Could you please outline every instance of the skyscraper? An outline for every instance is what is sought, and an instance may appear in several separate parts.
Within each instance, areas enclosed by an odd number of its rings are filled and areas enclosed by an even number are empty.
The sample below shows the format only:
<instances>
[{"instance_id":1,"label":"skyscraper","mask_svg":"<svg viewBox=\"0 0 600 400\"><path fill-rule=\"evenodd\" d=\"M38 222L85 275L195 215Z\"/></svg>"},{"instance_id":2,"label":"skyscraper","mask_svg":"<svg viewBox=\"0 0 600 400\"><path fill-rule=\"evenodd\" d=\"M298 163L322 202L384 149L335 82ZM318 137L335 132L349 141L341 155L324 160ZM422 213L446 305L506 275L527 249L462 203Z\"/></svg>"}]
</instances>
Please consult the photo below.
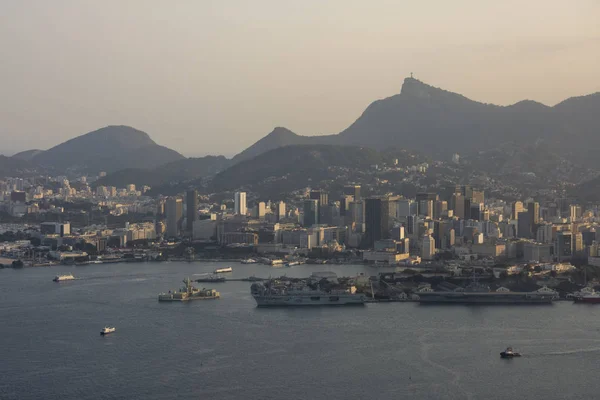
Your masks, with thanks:
<instances>
[{"instance_id":1,"label":"skyscraper","mask_svg":"<svg viewBox=\"0 0 600 400\"><path fill-rule=\"evenodd\" d=\"M573 237L572 232L568 231L559 231L556 235L555 249L555 253L559 261L569 260L573 254Z\"/></svg>"},{"instance_id":2,"label":"skyscraper","mask_svg":"<svg viewBox=\"0 0 600 400\"><path fill-rule=\"evenodd\" d=\"M263 219L265 218L266 210L266 203L264 202L259 202L257 205L257 216L259 219Z\"/></svg>"},{"instance_id":3,"label":"skyscraper","mask_svg":"<svg viewBox=\"0 0 600 400\"><path fill-rule=\"evenodd\" d=\"M278 221L286 217L286 206L285 202L281 201L279 203L278 202L276 207L277 213L277 219Z\"/></svg>"},{"instance_id":4,"label":"skyscraper","mask_svg":"<svg viewBox=\"0 0 600 400\"><path fill-rule=\"evenodd\" d=\"M420 200L418 203L419 215L425 216L426 217L433 218L434 212L434 205L433 207L434 202L431 200Z\"/></svg>"},{"instance_id":5,"label":"skyscraper","mask_svg":"<svg viewBox=\"0 0 600 400\"><path fill-rule=\"evenodd\" d=\"M512 204L511 219L513 220L517 220L518 218L518 214L524 211L523 203L520 201L516 201Z\"/></svg>"},{"instance_id":6,"label":"skyscraper","mask_svg":"<svg viewBox=\"0 0 600 400\"><path fill-rule=\"evenodd\" d=\"M173 197L167 198L166 207L166 212L167 228L166 232L168 237L178 237L180 232L180 226L183 215L183 202L181 198Z\"/></svg>"},{"instance_id":7,"label":"skyscraper","mask_svg":"<svg viewBox=\"0 0 600 400\"><path fill-rule=\"evenodd\" d=\"M529 202L528 205L529 222L532 230L533 231L535 232L539 223L540 215L540 206L538 202Z\"/></svg>"},{"instance_id":8,"label":"skyscraper","mask_svg":"<svg viewBox=\"0 0 600 400\"><path fill-rule=\"evenodd\" d=\"M416 194L416 201L418 205L418 215L428 215L429 210L429 203L425 201L431 201L432 204L438 200L439 196L435 193L428 193L422 192ZM433 217L433 205L431 207L431 213L429 216Z\"/></svg>"},{"instance_id":9,"label":"skyscraper","mask_svg":"<svg viewBox=\"0 0 600 400\"><path fill-rule=\"evenodd\" d=\"M310 227L319 223L319 201L315 199L306 199L303 203L303 210L304 216L303 223L304 227Z\"/></svg>"},{"instance_id":10,"label":"skyscraper","mask_svg":"<svg viewBox=\"0 0 600 400\"><path fill-rule=\"evenodd\" d=\"M421 258L424 260L433 260L435 253L436 249L435 248L435 239L429 235L424 235L423 240L422 249L422 253Z\"/></svg>"},{"instance_id":11,"label":"skyscraper","mask_svg":"<svg viewBox=\"0 0 600 400\"><path fill-rule=\"evenodd\" d=\"M309 198L314 200L318 200L319 201L319 205L324 205L328 204L328 193L321 190L311 190L310 193Z\"/></svg>"},{"instance_id":12,"label":"skyscraper","mask_svg":"<svg viewBox=\"0 0 600 400\"><path fill-rule=\"evenodd\" d=\"M238 215L246 215L247 213L247 207L246 192L236 192L235 195L235 206L234 213Z\"/></svg>"},{"instance_id":13,"label":"skyscraper","mask_svg":"<svg viewBox=\"0 0 600 400\"><path fill-rule=\"evenodd\" d=\"M197 220L198 208L198 194L196 190L188 190L186 198L186 205L187 209L186 212L187 220L187 224L186 229L187 233L191 235L193 231L193 223Z\"/></svg>"},{"instance_id":14,"label":"skyscraper","mask_svg":"<svg viewBox=\"0 0 600 400\"><path fill-rule=\"evenodd\" d=\"M375 241L389 238L390 224L390 203L388 198L368 198L365 202L365 222L366 226L365 233L365 240L366 244L369 248L373 248Z\"/></svg>"},{"instance_id":15,"label":"skyscraper","mask_svg":"<svg viewBox=\"0 0 600 400\"><path fill-rule=\"evenodd\" d=\"M349 203L348 209L346 213L346 217L349 224L356 223L359 233L363 231L363 227L365 215L365 203L362 201L354 201Z\"/></svg>"},{"instance_id":16,"label":"skyscraper","mask_svg":"<svg viewBox=\"0 0 600 400\"><path fill-rule=\"evenodd\" d=\"M455 193L454 195L453 193L451 200L451 204L450 206L453 211L454 215L458 217L459 218L464 219L465 217L465 197L459 193Z\"/></svg>"},{"instance_id":17,"label":"skyscraper","mask_svg":"<svg viewBox=\"0 0 600 400\"><path fill-rule=\"evenodd\" d=\"M406 234L409 235L414 235L418 234L418 217L414 215L409 215L407 218L406 230Z\"/></svg>"},{"instance_id":18,"label":"skyscraper","mask_svg":"<svg viewBox=\"0 0 600 400\"><path fill-rule=\"evenodd\" d=\"M531 238L533 230L530 221L530 214L525 211L518 213L517 220L518 220L517 229L517 236L520 238Z\"/></svg>"}]
</instances>

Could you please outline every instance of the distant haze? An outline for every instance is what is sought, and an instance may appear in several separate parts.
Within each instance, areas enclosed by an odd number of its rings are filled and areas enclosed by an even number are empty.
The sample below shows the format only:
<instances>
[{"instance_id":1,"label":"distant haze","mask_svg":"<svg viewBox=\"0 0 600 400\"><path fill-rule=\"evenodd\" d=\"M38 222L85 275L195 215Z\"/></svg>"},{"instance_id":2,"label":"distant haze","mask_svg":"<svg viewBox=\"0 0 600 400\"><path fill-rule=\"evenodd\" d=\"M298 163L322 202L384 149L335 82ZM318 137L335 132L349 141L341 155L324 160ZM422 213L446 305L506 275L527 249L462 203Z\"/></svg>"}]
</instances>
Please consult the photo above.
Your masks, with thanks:
<instances>
[{"instance_id":1,"label":"distant haze","mask_svg":"<svg viewBox=\"0 0 600 400\"><path fill-rule=\"evenodd\" d=\"M112 124L126 124L146 132L157 142L187 155L220 154L232 155L254 143L277 126L284 126L301 135L336 134L354 122L372 101L399 93L404 78L414 71L415 77L429 84L459 93L477 101L507 105L527 98L551 105L569 97L600 91L600 3L596 0L555 1L547 0L514 1L444 0L423 2L331 0L187 1L144 0L50 1L5 0L0 3L0 47L3 53L0 67L0 154L35 148L46 149L75 136Z\"/></svg>"}]
</instances>

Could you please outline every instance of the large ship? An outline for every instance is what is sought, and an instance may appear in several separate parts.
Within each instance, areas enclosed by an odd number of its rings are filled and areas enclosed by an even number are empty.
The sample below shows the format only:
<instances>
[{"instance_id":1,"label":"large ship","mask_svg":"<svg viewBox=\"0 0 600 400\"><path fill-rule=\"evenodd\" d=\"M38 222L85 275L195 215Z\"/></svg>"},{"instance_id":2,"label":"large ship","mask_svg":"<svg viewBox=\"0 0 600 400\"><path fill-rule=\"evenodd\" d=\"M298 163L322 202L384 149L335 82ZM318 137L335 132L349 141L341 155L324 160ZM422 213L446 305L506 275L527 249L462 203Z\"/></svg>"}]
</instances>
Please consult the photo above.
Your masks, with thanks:
<instances>
[{"instance_id":1,"label":"large ship","mask_svg":"<svg viewBox=\"0 0 600 400\"><path fill-rule=\"evenodd\" d=\"M190 278L183 279L185 286L179 289L179 291L170 291L167 293L163 293L159 294L158 299L160 301L186 301L197 300L216 299L220 298L220 293L212 289L198 289L192 286Z\"/></svg>"},{"instance_id":2,"label":"large ship","mask_svg":"<svg viewBox=\"0 0 600 400\"><path fill-rule=\"evenodd\" d=\"M54 282L58 282L70 280L74 280L75 278L72 274L68 274L66 275L57 275L53 280Z\"/></svg>"},{"instance_id":3,"label":"large ship","mask_svg":"<svg viewBox=\"0 0 600 400\"><path fill-rule=\"evenodd\" d=\"M269 279L262 283L256 282L251 285L251 293L256 302L258 307L297 306L319 306L364 305L366 300L364 294L356 294L356 287L352 286L341 286L334 283L331 284L310 278L306 280L290 281L284 281L276 279Z\"/></svg>"},{"instance_id":4,"label":"large ship","mask_svg":"<svg viewBox=\"0 0 600 400\"><path fill-rule=\"evenodd\" d=\"M465 288L460 288L450 291L434 291L429 288L426 288L418 292L416 297L420 303L425 304L431 303L444 304L488 304L492 305L497 304L550 304L559 297L557 292L544 286L536 291L532 292L514 292L502 287L492 292L489 287L474 281Z\"/></svg>"},{"instance_id":5,"label":"large ship","mask_svg":"<svg viewBox=\"0 0 600 400\"><path fill-rule=\"evenodd\" d=\"M600 293L595 291L593 288L586 288L581 291L573 295L573 299L575 303L579 303L598 304L600 303Z\"/></svg>"}]
</instances>

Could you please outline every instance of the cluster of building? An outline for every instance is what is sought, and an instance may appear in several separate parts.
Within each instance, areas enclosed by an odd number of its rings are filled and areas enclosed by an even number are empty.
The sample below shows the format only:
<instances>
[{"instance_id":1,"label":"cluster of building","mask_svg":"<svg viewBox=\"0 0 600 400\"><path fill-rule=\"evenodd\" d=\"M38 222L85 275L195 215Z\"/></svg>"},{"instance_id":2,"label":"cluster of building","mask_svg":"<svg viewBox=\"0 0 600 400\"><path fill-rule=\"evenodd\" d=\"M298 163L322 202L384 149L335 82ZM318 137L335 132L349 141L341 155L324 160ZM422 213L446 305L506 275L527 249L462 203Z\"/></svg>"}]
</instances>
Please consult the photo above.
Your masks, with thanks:
<instances>
[{"instance_id":1,"label":"cluster of building","mask_svg":"<svg viewBox=\"0 0 600 400\"><path fill-rule=\"evenodd\" d=\"M151 188L147 186L138 189L132 183L123 188L117 188L113 186L98 186L93 191L86 176L81 176L73 183L63 175L57 177L31 178L8 178L0 182L0 210L4 211L15 217L20 217L26 214L33 214L50 212L61 213L63 210L56 210L52 205L48 204L48 200L61 200L65 201L78 200L94 201L102 205L108 206L114 210L113 214L118 215L131 211L138 211L138 201ZM94 180L105 175L105 173L101 173Z\"/></svg>"},{"instance_id":2,"label":"cluster of building","mask_svg":"<svg viewBox=\"0 0 600 400\"><path fill-rule=\"evenodd\" d=\"M165 234L169 237L189 236L192 240L214 241L227 246L254 246L262 252L295 252L299 251L359 249L365 261L390 264L406 263L412 264L444 257L457 258L466 262L482 259L519 259L532 262L565 262L577 257L598 258L598 244L596 240L597 210L583 210L581 206L568 204L560 199L553 203L541 205L533 200L508 204L502 201L486 201L484 192L467 185L456 186L451 194L444 199L437 193L423 192L410 199L399 196L361 197L361 185L347 185L338 199L331 201L328 193L322 190L307 190L290 204L283 202L254 202L253 207L248 207L247 192L235 192L233 207L222 205L215 211L200 213L196 191L188 191L186 198L172 197L164 200Z\"/></svg>"}]
</instances>

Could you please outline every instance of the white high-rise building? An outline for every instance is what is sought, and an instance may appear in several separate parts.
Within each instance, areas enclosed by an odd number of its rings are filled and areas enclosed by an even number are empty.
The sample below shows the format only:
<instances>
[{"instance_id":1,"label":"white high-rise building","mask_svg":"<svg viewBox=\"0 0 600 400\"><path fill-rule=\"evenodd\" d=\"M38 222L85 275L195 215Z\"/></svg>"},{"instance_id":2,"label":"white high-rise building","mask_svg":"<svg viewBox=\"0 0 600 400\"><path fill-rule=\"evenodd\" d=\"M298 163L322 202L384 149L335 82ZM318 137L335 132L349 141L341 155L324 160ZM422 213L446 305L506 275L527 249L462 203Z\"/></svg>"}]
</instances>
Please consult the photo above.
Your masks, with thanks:
<instances>
[{"instance_id":1,"label":"white high-rise building","mask_svg":"<svg viewBox=\"0 0 600 400\"><path fill-rule=\"evenodd\" d=\"M421 258L424 260L433 260L435 253L435 240L432 236L428 235L424 235L423 240L422 250L422 254Z\"/></svg>"},{"instance_id":2,"label":"white high-rise building","mask_svg":"<svg viewBox=\"0 0 600 400\"><path fill-rule=\"evenodd\" d=\"M235 214L240 215L246 215L247 213L247 209L246 192L236 192L235 195L235 211L234 209Z\"/></svg>"}]
</instances>

